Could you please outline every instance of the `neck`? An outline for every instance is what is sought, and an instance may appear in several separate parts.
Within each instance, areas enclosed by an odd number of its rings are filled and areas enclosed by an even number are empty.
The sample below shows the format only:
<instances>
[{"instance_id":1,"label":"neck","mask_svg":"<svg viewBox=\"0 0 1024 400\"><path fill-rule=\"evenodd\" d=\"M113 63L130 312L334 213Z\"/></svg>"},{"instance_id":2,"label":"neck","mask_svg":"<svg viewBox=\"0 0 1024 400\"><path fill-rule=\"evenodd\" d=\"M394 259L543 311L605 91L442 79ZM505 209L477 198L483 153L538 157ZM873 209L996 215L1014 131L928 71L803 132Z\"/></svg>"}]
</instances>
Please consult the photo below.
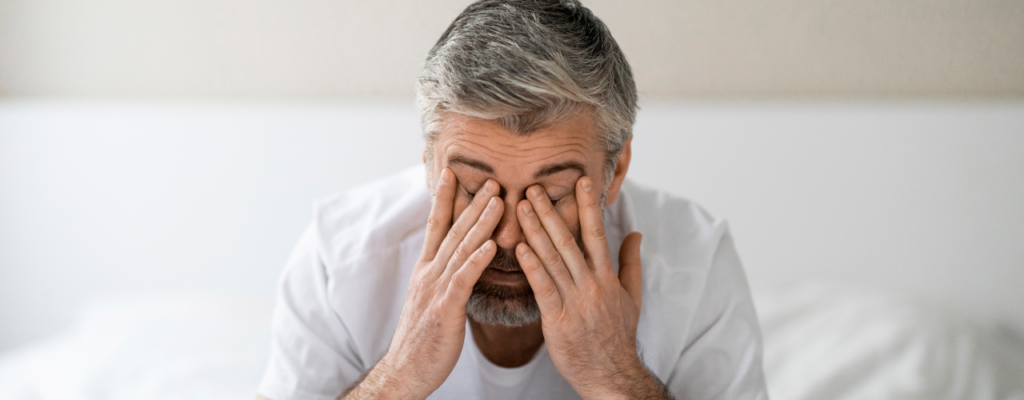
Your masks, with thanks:
<instances>
[{"instance_id":1,"label":"neck","mask_svg":"<svg viewBox=\"0 0 1024 400\"><path fill-rule=\"evenodd\" d=\"M514 368L527 364L537 352L544 341L540 321L524 326L511 328L502 326L481 324L469 319L471 330L475 341L482 354L493 364L506 368Z\"/></svg>"}]
</instances>

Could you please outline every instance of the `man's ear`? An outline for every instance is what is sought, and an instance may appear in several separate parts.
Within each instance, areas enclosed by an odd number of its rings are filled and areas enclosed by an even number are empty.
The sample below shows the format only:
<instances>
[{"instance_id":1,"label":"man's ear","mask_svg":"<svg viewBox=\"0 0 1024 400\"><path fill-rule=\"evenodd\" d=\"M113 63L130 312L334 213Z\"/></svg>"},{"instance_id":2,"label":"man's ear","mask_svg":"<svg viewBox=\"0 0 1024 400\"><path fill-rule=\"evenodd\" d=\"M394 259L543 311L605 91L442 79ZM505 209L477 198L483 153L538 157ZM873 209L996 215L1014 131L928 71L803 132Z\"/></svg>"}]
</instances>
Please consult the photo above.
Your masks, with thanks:
<instances>
[{"instance_id":1,"label":"man's ear","mask_svg":"<svg viewBox=\"0 0 1024 400\"><path fill-rule=\"evenodd\" d=\"M425 178L425 182L429 190L433 191L432 185L430 181L431 179L431 175L430 170L431 166L427 164L427 159L426 154L427 150L425 146L422 156L422 159L425 166L426 171Z\"/></svg>"},{"instance_id":2,"label":"man's ear","mask_svg":"<svg viewBox=\"0 0 1024 400\"><path fill-rule=\"evenodd\" d=\"M606 205L610 205L615 202L619 193L630 164L631 156L631 144L632 136L625 143L622 150L616 160L615 170L609 187Z\"/></svg>"}]
</instances>

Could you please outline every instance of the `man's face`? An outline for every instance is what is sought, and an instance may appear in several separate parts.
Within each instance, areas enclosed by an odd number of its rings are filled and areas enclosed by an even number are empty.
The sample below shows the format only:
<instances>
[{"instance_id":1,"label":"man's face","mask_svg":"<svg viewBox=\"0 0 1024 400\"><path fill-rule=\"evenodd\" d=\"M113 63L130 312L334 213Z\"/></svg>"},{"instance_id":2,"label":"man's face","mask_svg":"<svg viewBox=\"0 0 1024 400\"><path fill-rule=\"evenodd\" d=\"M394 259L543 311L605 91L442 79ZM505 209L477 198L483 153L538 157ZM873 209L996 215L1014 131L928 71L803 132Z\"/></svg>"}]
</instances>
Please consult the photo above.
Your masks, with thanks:
<instances>
[{"instance_id":1,"label":"man's face","mask_svg":"<svg viewBox=\"0 0 1024 400\"><path fill-rule=\"evenodd\" d=\"M580 241L580 227L574 190L577 179L587 175L596 182L602 182L605 153L598 145L597 128L588 112L525 135L519 135L505 129L496 122L449 113L434 145L431 176L437 176L445 166L453 171L458 181L453 217L456 221L470 203L474 194L491 178L500 185L500 196L504 203L504 214L491 237L499 247L495 257L475 286L467 311L477 322L504 325L520 325L536 321L539 315L532 291L514 255L516 244L526 241L516 214L516 206L524 197L527 188L537 184L544 189L568 228Z\"/></svg>"}]
</instances>

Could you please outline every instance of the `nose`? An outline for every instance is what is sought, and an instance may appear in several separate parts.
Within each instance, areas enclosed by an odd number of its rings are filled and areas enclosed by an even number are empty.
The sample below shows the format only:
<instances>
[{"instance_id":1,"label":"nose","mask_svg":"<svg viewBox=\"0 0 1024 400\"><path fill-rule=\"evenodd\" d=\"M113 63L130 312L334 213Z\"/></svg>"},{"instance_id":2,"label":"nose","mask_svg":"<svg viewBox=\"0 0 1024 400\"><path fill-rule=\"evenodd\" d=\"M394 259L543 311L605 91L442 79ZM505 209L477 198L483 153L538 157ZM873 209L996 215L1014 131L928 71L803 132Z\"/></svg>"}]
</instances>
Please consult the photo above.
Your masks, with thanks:
<instances>
[{"instance_id":1,"label":"nose","mask_svg":"<svg viewBox=\"0 0 1024 400\"><path fill-rule=\"evenodd\" d=\"M493 238L498 246L505 249L514 249L517 244L525 241L525 237L518 220L516 208L524 193L518 193L507 191L502 188L500 195L504 202L504 212L500 221L495 229Z\"/></svg>"}]
</instances>

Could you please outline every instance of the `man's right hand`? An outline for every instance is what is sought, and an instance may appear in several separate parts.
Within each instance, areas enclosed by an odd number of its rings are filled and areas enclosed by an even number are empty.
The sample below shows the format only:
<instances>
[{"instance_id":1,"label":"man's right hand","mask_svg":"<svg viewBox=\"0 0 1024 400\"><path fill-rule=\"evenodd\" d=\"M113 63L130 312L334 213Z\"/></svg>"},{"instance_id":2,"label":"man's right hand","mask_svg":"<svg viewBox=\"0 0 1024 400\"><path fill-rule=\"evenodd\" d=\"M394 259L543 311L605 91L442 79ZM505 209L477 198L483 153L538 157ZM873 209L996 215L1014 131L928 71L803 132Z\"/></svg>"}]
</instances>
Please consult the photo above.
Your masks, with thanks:
<instances>
[{"instance_id":1,"label":"man's right hand","mask_svg":"<svg viewBox=\"0 0 1024 400\"><path fill-rule=\"evenodd\" d=\"M453 172L446 168L441 172L436 188L431 214L428 220L423 251L414 269L397 329L387 353L356 387L347 394L346 399L392 398L401 399L423 399L439 387L447 378L458 361L464 342L466 321L466 305L475 284L496 253L496 244L489 239L503 214L503 202L495 196L500 192L497 182L490 180L476 193L471 203L452 224L457 183Z\"/></svg>"}]
</instances>

